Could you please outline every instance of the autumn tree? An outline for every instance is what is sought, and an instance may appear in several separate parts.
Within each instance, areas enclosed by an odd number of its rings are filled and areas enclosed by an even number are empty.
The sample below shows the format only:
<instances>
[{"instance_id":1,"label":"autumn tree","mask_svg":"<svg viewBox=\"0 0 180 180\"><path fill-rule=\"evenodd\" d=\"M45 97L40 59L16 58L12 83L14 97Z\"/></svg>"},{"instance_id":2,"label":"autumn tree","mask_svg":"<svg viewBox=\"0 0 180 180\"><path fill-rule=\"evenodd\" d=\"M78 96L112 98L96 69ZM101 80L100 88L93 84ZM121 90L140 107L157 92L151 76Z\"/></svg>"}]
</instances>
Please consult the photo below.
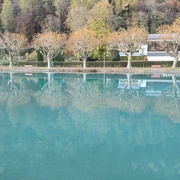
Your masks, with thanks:
<instances>
[{"instance_id":1,"label":"autumn tree","mask_svg":"<svg viewBox=\"0 0 180 180\"><path fill-rule=\"evenodd\" d=\"M35 34L35 28L36 24L34 20L34 18L31 13L27 12L28 13L22 13L17 16L16 17L16 26L15 31L16 33L20 33L24 35L28 40L28 42L31 42L32 39L34 34Z\"/></svg>"},{"instance_id":2,"label":"autumn tree","mask_svg":"<svg viewBox=\"0 0 180 180\"><path fill-rule=\"evenodd\" d=\"M147 16L147 26L149 33L156 33L156 29L161 25L162 25L165 20L165 14L158 9L159 4L154 0L150 0L148 1L144 1L145 7L146 8L145 12Z\"/></svg>"},{"instance_id":3,"label":"autumn tree","mask_svg":"<svg viewBox=\"0 0 180 180\"><path fill-rule=\"evenodd\" d=\"M71 0L70 3L70 9L72 9L76 7L84 7L88 10L92 9L93 6L97 4L100 0L85 0L87 1L81 0Z\"/></svg>"},{"instance_id":4,"label":"autumn tree","mask_svg":"<svg viewBox=\"0 0 180 180\"><path fill-rule=\"evenodd\" d=\"M94 6L91 10L90 12L90 16L88 22L88 28L96 32L96 34L102 38L103 36L107 36L109 32L112 32L116 27L116 17L113 12L113 6L112 6L106 1L102 0Z\"/></svg>"},{"instance_id":5,"label":"autumn tree","mask_svg":"<svg viewBox=\"0 0 180 180\"><path fill-rule=\"evenodd\" d=\"M89 11L84 7L76 7L72 9L71 8L68 14L68 19L67 17L66 23L69 28L71 31L75 31L79 30L84 27L87 23L89 18Z\"/></svg>"},{"instance_id":6,"label":"autumn tree","mask_svg":"<svg viewBox=\"0 0 180 180\"><path fill-rule=\"evenodd\" d=\"M10 64L10 68L12 68L13 64L13 60L14 58L17 54L19 50L25 46L27 42L26 38L22 35L21 34L9 33L3 33L5 34L0 34L0 43L3 53L7 59L8 59Z\"/></svg>"},{"instance_id":7,"label":"autumn tree","mask_svg":"<svg viewBox=\"0 0 180 180\"><path fill-rule=\"evenodd\" d=\"M39 0L35 0L33 4L32 15L34 16L34 20L36 23L36 32L40 33L41 32L44 25L44 21L47 15L51 15L55 16L55 7L52 1L53 0L44 0L46 1Z\"/></svg>"},{"instance_id":8,"label":"autumn tree","mask_svg":"<svg viewBox=\"0 0 180 180\"><path fill-rule=\"evenodd\" d=\"M148 23L149 19L147 14L141 11L137 12L133 12L132 15L131 22L127 22L129 23L133 25L133 26L142 27L148 29Z\"/></svg>"},{"instance_id":9,"label":"autumn tree","mask_svg":"<svg viewBox=\"0 0 180 180\"><path fill-rule=\"evenodd\" d=\"M45 9L43 6L43 1L37 0L30 0L26 1L24 0L20 0L19 4L21 12L22 13L17 14L16 19L16 26L15 30L17 33L21 33L25 35L27 38L29 43L30 41L31 43L34 34L37 33L39 33L41 31L41 27L43 24L43 23L45 16Z\"/></svg>"},{"instance_id":10,"label":"autumn tree","mask_svg":"<svg viewBox=\"0 0 180 180\"><path fill-rule=\"evenodd\" d=\"M63 32L66 30L66 24L65 24L67 17L69 9L70 4L70 0L55 0L54 3L56 9L55 10L56 17L57 27L57 31L58 33Z\"/></svg>"},{"instance_id":11,"label":"autumn tree","mask_svg":"<svg viewBox=\"0 0 180 180\"><path fill-rule=\"evenodd\" d=\"M23 13L26 13L31 11L33 4L33 0L19 0L19 5Z\"/></svg>"},{"instance_id":12,"label":"autumn tree","mask_svg":"<svg viewBox=\"0 0 180 180\"><path fill-rule=\"evenodd\" d=\"M65 44L66 38L67 37L63 34L58 34L54 32L47 32L47 31L45 32L40 34L40 33L35 36L33 41L32 46L37 50L39 50L43 57L47 62L48 64L48 68L50 68L50 61L59 54L62 50Z\"/></svg>"},{"instance_id":13,"label":"autumn tree","mask_svg":"<svg viewBox=\"0 0 180 180\"><path fill-rule=\"evenodd\" d=\"M30 0L26 1L24 0L20 0L19 5L21 11L20 13L16 15L16 26L15 31L18 33L22 33L28 38L28 42L31 42L34 34L37 33L43 32L45 29L49 29L54 31L58 23L57 22L55 14L55 7L52 1L50 0L43 1L41 0Z\"/></svg>"},{"instance_id":14,"label":"autumn tree","mask_svg":"<svg viewBox=\"0 0 180 180\"><path fill-rule=\"evenodd\" d=\"M159 3L158 7L158 11L161 11L159 12L164 13L164 18L162 22L164 23L162 24L171 24L173 22L179 17L180 13L180 1L176 0L166 0L166 1Z\"/></svg>"},{"instance_id":15,"label":"autumn tree","mask_svg":"<svg viewBox=\"0 0 180 180\"><path fill-rule=\"evenodd\" d=\"M112 5L108 3L108 1L101 0L95 5L93 7L89 12L89 16L87 24L87 27L95 32L97 36L101 41L100 45L96 48L92 55L94 59L96 59L100 60L104 58L104 54L106 51L106 41L109 34L109 33L114 31L117 27L117 19L115 13L114 15L113 7Z\"/></svg>"},{"instance_id":16,"label":"autumn tree","mask_svg":"<svg viewBox=\"0 0 180 180\"><path fill-rule=\"evenodd\" d=\"M3 4L2 10L0 15L2 24L4 30L7 31L12 32L14 27L14 19L13 8L12 4L10 0L5 0Z\"/></svg>"},{"instance_id":17,"label":"autumn tree","mask_svg":"<svg viewBox=\"0 0 180 180\"><path fill-rule=\"evenodd\" d=\"M127 68L131 68L132 56L133 54L141 48L141 45L145 44L147 39L147 33L145 29L144 28L132 27L127 30L123 29L121 29L117 32L111 33L109 37L109 41L110 49L115 49L126 54L128 57L128 61Z\"/></svg>"},{"instance_id":18,"label":"autumn tree","mask_svg":"<svg viewBox=\"0 0 180 180\"><path fill-rule=\"evenodd\" d=\"M180 43L180 19L178 19L171 25L165 25L158 28L158 32L160 33L159 41L160 39L160 44L164 49L167 53L168 55L174 58L174 62L173 63L172 68L175 68L179 59L180 55L179 51Z\"/></svg>"},{"instance_id":19,"label":"autumn tree","mask_svg":"<svg viewBox=\"0 0 180 180\"><path fill-rule=\"evenodd\" d=\"M86 62L88 57L90 57L90 56L95 49L99 43L99 41L96 36L96 34L92 31L85 27L75 32L71 33L68 42L68 46L70 50L71 48L74 52L79 54L79 56L83 61L83 68L86 68Z\"/></svg>"}]
</instances>

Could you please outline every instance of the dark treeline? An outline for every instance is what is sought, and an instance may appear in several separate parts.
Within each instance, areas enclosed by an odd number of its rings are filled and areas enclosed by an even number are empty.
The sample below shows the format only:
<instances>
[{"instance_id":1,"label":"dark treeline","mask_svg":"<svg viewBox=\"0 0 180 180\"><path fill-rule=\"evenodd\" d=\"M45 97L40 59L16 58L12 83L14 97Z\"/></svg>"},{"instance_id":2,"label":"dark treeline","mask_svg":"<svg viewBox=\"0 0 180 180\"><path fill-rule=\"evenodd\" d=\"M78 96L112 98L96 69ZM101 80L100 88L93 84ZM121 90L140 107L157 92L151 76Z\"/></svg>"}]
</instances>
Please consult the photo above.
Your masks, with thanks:
<instances>
[{"instance_id":1,"label":"dark treeline","mask_svg":"<svg viewBox=\"0 0 180 180\"><path fill-rule=\"evenodd\" d=\"M61 33L67 33L77 30L85 25L95 30L99 29L98 26L104 27L110 31L115 31L122 27L123 28L127 28L136 25L140 27L145 27L149 33L156 33L156 29L160 26L166 24L172 24L180 15L180 0L109 0L105 1L101 0L36 0L1 0L0 10L1 12L1 18L0 29L3 31L7 30L11 32L21 33L25 34L30 43L34 34L42 32L47 29Z\"/></svg>"}]
</instances>

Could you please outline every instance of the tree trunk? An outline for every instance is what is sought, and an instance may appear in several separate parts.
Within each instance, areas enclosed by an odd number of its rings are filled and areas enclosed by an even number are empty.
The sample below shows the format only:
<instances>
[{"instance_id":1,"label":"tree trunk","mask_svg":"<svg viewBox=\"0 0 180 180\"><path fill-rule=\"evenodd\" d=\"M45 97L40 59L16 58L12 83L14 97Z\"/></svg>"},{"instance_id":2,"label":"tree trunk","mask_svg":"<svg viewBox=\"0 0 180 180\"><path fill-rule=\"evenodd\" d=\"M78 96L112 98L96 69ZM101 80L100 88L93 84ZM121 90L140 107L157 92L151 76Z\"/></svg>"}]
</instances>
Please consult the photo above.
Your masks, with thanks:
<instances>
[{"instance_id":1,"label":"tree trunk","mask_svg":"<svg viewBox=\"0 0 180 180\"><path fill-rule=\"evenodd\" d=\"M78 49L78 63L80 60L80 53Z\"/></svg>"},{"instance_id":2,"label":"tree trunk","mask_svg":"<svg viewBox=\"0 0 180 180\"><path fill-rule=\"evenodd\" d=\"M87 59L83 59L83 68L86 68L86 63Z\"/></svg>"},{"instance_id":3,"label":"tree trunk","mask_svg":"<svg viewBox=\"0 0 180 180\"><path fill-rule=\"evenodd\" d=\"M128 56L128 61L127 68L131 68L132 56L132 52L130 52Z\"/></svg>"},{"instance_id":4,"label":"tree trunk","mask_svg":"<svg viewBox=\"0 0 180 180\"><path fill-rule=\"evenodd\" d=\"M10 68L14 67L13 66L12 57L9 58Z\"/></svg>"},{"instance_id":5,"label":"tree trunk","mask_svg":"<svg viewBox=\"0 0 180 180\"><path fill-rule=\"evenodd\" d=\"M172 67L172 68L176 68L178 60L178 57L174 57L174 61Z\"/></svg>"},{"instance_id":6,"label":"tree trunk","mask_svg":"<svg viewBox=\"0 0 180 180\"><path fill-rule=\"evenodd\" d=\"M47 59L48 65L48 69L52 68L51 67L50 60L51 62L50 58Z\"/></svg>"}]
</instances>

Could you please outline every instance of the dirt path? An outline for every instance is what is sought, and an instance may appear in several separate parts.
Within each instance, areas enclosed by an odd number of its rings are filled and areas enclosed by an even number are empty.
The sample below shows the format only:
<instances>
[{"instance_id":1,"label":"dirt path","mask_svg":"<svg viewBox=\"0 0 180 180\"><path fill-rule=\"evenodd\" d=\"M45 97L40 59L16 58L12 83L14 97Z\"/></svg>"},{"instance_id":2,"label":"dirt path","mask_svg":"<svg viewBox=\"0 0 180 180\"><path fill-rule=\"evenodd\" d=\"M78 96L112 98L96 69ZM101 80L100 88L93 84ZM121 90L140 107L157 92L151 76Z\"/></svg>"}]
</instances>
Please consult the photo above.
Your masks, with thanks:
<instances>
[{"instance_id":1,"label":"dirt path","mask_svg":"<svg viewBox=\"0 0 180 180\"><path fill-rule=\"evenodd\" d=\"M98 73L121 74L129 73L134 74L180 74L180 68L173 69L171 68L129 68L131 69L125 68L85 68L87 69L72 67L57 67L49 69L48 68L40 67L24 68L26 67L15 67L10 69L9 67L1 66L0 67L0 72L50 72L69 73Z\"/></svg>"}]
</instances>

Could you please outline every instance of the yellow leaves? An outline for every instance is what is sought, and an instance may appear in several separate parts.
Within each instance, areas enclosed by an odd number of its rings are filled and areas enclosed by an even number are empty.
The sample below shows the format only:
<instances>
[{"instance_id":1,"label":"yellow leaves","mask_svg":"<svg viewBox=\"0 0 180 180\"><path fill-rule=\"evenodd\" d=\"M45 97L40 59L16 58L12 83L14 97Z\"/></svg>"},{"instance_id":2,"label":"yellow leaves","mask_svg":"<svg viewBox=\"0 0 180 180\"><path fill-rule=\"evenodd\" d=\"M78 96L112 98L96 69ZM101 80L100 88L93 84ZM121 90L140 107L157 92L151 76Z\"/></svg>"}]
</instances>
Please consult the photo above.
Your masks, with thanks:
<instances>
[{"instance_id":1,"label":"yellow leaves","mask_svg":"<svg viewBox=\"0 0 180 180\"><path fill-rule=\"evenodd\" d=\"M68 12L68 17L66 21L66 23L72 31L76 31L80 29L86 25L89 18L89 13L85 7L78 7L71 9L69 13Z\"/></svg>"},{"instance_id":2,"label":"yellow leaves","mask_svg":"<svg viewBox=\"0 0 180 180\"><path fill-rule=\"evenodd\" d=\"M14 24L15 18L14 20L13 8L12 4L10 0L5 0L3 4L2 10L0 16L2 25L4 30L7 31L12 32L13 30Z\"/></svg>"},{"instance_id":3,"label":"yellow leaves","mask_svg":"<svg viewBox=\"0 0 180 180\"><path fill-rule=\"evenodd\" d=\"M98 39L96 38L96 34L92 31L88 29L85 27L81 29L80 30L75 32L71 34L69 39L68 42L68 47L74 49L88 48L88 49L92 47L93 45L93 47L98 44Z\"/></svg>"},{"instance_id":4,"label":"yellow leaves","mask_svg":"<svg viewBox=\"0 0 180 180\"><path fill-rule=\"evenodd\" d=\"M179 18L171 25L166 25L160 26L157 30L158 33L163 34L168 34L177 33L175 34L180 33L180 18Z\"/></svg>"},{"instance_id":5,"label":"yellow leaves","mask_svg":"<svg viewBox=\"0 0 180 180\"><path fill-rule=\"evenodd\" d=\"M176 52L180 43L180 19L178 19L171 25L164 25L159 27L157 31L161 34L159 38L161 42L161 44L166 51L170 51L169 50ZM174 44L173 46L171 45Z\"/></svg>"},{"instance_id":6,"label":"yellow leaves","mask_svg":"<svg viewBox=\"0 0 180 180\"><path fill-rule=\"evenodd\" d=\"M165 34L170 31L171 27L168 25L164 25L160 26L157 30L157 32L161 34Z\"/></svg>"},{"instance_id":7,"label":"yellow leaves","mask_svg":"<svg viewBox=\"0 0 180 180\"><path fill-rule=\"evenodd\" d=\"M66 38L65 34L58 34L54 32L43 32L45 33L38 34L34 37L33 46L37 48L38 47L56 48L58 48L64 45L66 40Z\"/></svg>"},{"instance_id":8,"label":"yellow leaves","mask_svg":"<svg viewBox=\"0 0 180 180\"><path fill-rule=\"evenodd\" d=\"M26 37L20 34L12 33L5 33L1 35L0 41L1 47L6 48L8 48L12 50L16 50L23 47L27 44L27 40Z\"/></svg>"},{"instance_id":9,"label":"yellow leaves","mask_svg":"<svg viewBox=\"0 0 180 180\"><path fill-rule=\"evenodd\" d=\"M172 24L175 26L180 26L180 18L176 19L176 21Z\"/></svg>"},{"instance_id":10,"label":"yellow leaves","mask_svg":"<svg viewBox=\"0 0 180 180\"><path fill-rule=\"evenodd\" d=\"M119 41L119 34L116 32L114 32L110 34L107 41L109 43L107 44L113 45L117 44Z\"/></svg>"},{"instance_id":11,"label":"yellow leaves","mask_svg":"<svg viewBox=\"0 0 180 180\"><path fill-rule=\"evenodd\" d=\"M111 33L109 37L108 42L111 44L118 45L122 44L127 45L129 44L138 46L141 45L146 42L147 38L147 32L144 28L132 27L127 30L123 29L119 29L119 31L114 33Z\"/></svg>"},{"instance_id":12,"label":"yellow leaves","mask_svg":"<svg viewBox=\"0 0 180 180\"><path fill-rule=\"evenodd\" d=\"M113 7L106 1L102 0L94 6L90 12L90 17L87 24L88 24L88 27L96 32L96 34L103 34L105 36L110 32L112 32L115 28L115 15L113 13Z\"/></svg>"},{"instance_id":13,"label":"yellow leaves","mask_svg":"<svg viewBox=\"0 0 180 180\"><path fill-rule=\"evenodd\" d=\"M147 39L147 35L148 35L145 29L136 27L132 27L127 30L123 29L121 29L116 33L118 34L114 33L110 34L109 40L110 48L116 50L117 50L124 53L128 56L128 61L127 68L129 68L131 67L132 55L134 53L140 49L141 45L146 44Z\"/></svg>"},{"instance_id":14,"label":"yellow leaves","mask_svg":"<svg viewBox=\"0 0 180 180\"><path fill-rule=\"evenodd\" d=\"M121 37L124 37L130 40L137 39L142 39L146 40L147 38L147 31L143 28L134 27L130 27L128 30L122 29L120 29L119 34Z\"/></svg>"},{"instance_id":15,"label":"yellow leaves","mask_svg":"<svg viewBox=\"0 0 180 180\"><path fill-rule=\"evenodd\" d=\"M20 0L19 3L20 7L23 13L24 11L25 13L31 10L33 5L33 0Z\"/></svg>"}]
</instances>

